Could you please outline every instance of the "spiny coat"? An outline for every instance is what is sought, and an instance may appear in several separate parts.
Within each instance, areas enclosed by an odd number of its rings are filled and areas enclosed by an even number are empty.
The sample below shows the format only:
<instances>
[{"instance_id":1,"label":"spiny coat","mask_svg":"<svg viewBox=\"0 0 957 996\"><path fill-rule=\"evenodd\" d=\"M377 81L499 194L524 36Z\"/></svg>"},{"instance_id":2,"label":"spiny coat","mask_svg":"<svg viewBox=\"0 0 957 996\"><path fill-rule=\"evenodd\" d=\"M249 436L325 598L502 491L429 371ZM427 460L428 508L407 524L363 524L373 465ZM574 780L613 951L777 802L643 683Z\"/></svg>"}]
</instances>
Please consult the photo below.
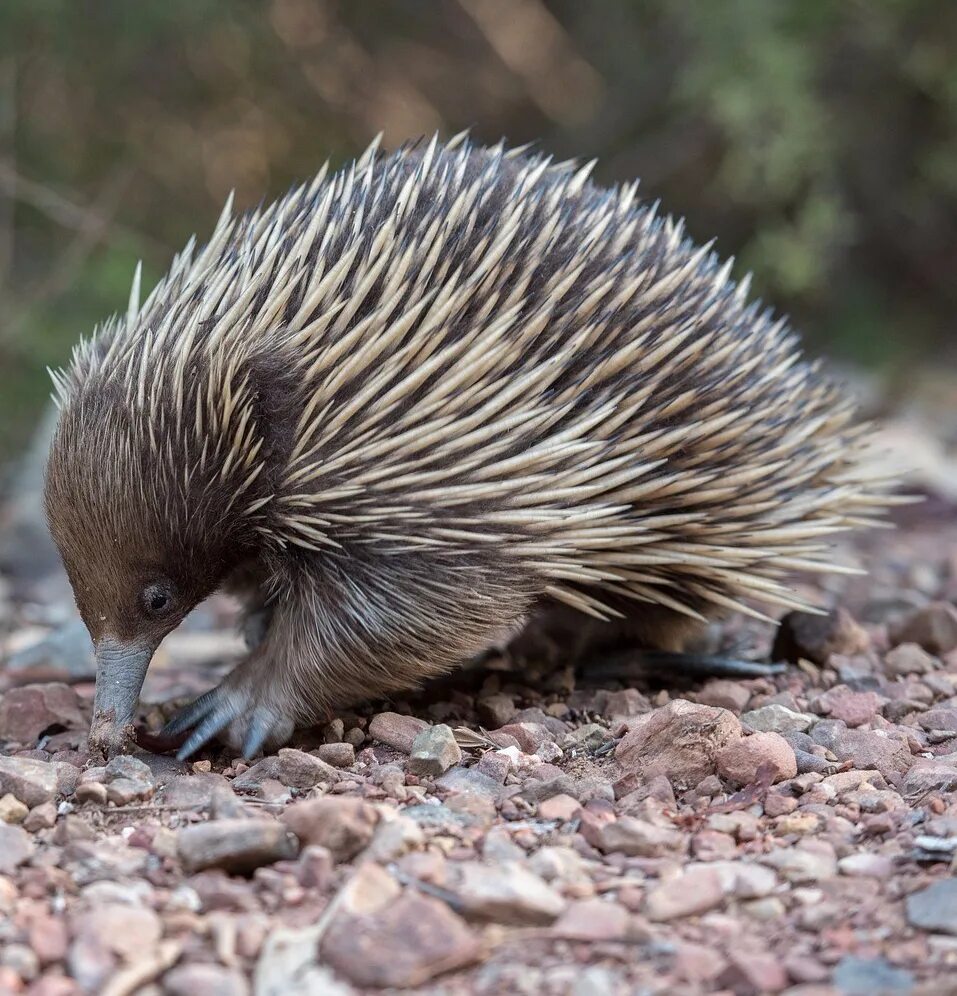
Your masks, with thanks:
<instances>
[{"instance_id":1,"label":"spiny coat","mask_svg":"<svg viewBox=\"0 0 957 996\"><path fill-rule=\"evenodd\" d=\"M128 313L105 324L56 378L61 414L48 469L48 517L102 663L93 741L108 752L121 747L149 653L198 601L220 586L244 589L252 606L270 610L263 640L224 683L185 714L174 729L196 726L188 751L218 732L249 750L287 738L294 725L319 719L334 705L411 686L477 653L551 601L594 615L648 618L666 644L681 620L699 620L760 601L783 607L799 603L783 582L795 570L830 568L824 537L872 519L886 500L860 467L860 437L849 401L800 356L792 333L729 277L730 265L682 236L682 226L637 200L636 183L605 190L589 182L589 170L518 150L476 147L461 138L381 155L374 146L348 169L319 176L266 208L233 218L228 204L207 246L187 246L141 308L136 280Z\"/></svg>"}]
</instances>

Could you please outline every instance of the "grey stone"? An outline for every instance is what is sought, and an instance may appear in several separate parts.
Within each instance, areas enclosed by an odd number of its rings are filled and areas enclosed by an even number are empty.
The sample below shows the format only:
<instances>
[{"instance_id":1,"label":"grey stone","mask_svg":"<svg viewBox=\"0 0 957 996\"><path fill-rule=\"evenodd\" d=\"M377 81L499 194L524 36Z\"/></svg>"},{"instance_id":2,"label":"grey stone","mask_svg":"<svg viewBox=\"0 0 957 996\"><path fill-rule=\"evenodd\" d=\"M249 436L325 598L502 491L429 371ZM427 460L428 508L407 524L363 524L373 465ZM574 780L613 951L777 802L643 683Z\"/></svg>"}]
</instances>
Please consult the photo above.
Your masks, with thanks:
<instances>
[{"instance_id":1,"label":"grey stone","mask_svg":"<svg viewBox=\"0 0 957 996\"><path fill-rule=\"evenodd\" d=\"M298 853L298 841L281 823L257 819L226 819L187 827L179 831L177 838L177 852L186 870L191 873L209 868L219 868L234 874L249 874L257 868L279 860L295 858Z\"/></svg>"},{"instance_id":2,"label":"grey stone","mask_svg":"<svg viewBox=\"0 0 957 996\"><path fill-rule=\"evenodd\" d=\"M109 782L119 778L141 781L150 784L154 781L151 769L144 761L133 755L118 755L109 761L104 770L104 780Z\"/></svg>"},{"instance_id":3,"label":"grey stone","mask_svg":"<svg viewBox=\"0 0 957 996\"><path fill-rule=\"evenodd\" d=\"M621 976L610 968L598 965L594 965L586 968L576 975L571 990L571 996L617 996L621 989Z\"/></svg>"},{"instance_id":4,"label":"grey stone","mask_svg":"<svg viewBox=\"0 0 957 996\"><path fill-rule=\"evenodd\" d=\"M502 785L489 776L475 769L457 766L450 769L435 782L437 787L452 793L470 793L493 799L497 798L502 791Z\"/></svg>"},{"instance_id":5,"label":"grey stone","mask_svg":"<svg viewBox=\"0 0 957 996\"><path fill-rule=\"evenodd\" d=\"M913 990L915 982L914 975L907 970L895 967L883 958L863 958L847 955L836 967L833 976L833 981L841 996L892 996L892 994L907 994Z\"/></svg>"},{"instance_id":6,"label":"grey stone","mask_svg":"<svg viewBox=\"0 0 957 996\"><path fill-rule=\"evenodd\" d=\"M457 869L459 876L456 889L466 916L509 924L523 925L551 923L565 910L566 901L541 878L517 863L507 863L492 866L476 862L464 862Z\"/></svg>"},{"instance_id":7,"label":"grey stone","mask_svg":"<svg viewBox=\"0 0 957 996\"><path fill-rule=\"evenodd\" d=\"M689 838L678 829L658 826L652 823L629 816L623 816L619 819L600 825L596 832L598 837L590 842L606 853L619 852L629 856L658 857L665 855L680 855L687 852Z\"/></svg>"},{"instance_id":8,"label":"grey stone","mask_svg":"<svg viewBox=\"0 0 957 996\"><path fill-rule=\"evenodd\" d=\"M318 757L293 748L284 748L279 750L277 772L277 778L283 785L300 790L307 790L319 784L334 784L339 780L340 776L337 770Z\"/></svg>"},{"instance_id":9,"label":"grey stone","mask_svg":"<svg viewBox=\"0 0 957 996\"><path fill-rule=\"evenodd\" d=\"M957 878L946 878L906 897L906 914L908 922L913 926L930 931L957 934Z\"/></svg>"},{"instance_id":10,"label":"grey stone","mask_svg":"<svg viewBox=\"0 0 957 996\"><path fill-rule=\"evenodd\" d=\"M232 792L228 780L217 773L208 772L173 777L157 791L155 798L157 805L172 807L179 809L202 811L209 809L215 794L222 791Z\"/></svg>"},{"instance_id":11,"label":"grey stone","mask_svg":"<svg viewBox=\"0 0 957 996\"><path fill-rule=\"evenodd\" d=\"M742 723L759 732L774 732L783 734L789 732L803 732L809 729L819 718L810 714L795 712L779 704L771 704L742 714L740 718Z\"/></svg>"},{"instance_id":12,"label":"grey stone","mask_svg":"<svg viewBox=\"0 0 957 996\"><path fill-rule=\"evenodd\" d=\"M444 724L438 724L420 732L414 740L408 766L409 770L417 775L438 776L462 761L462 752L450 727Z\"/></svg>"}]
</instances>

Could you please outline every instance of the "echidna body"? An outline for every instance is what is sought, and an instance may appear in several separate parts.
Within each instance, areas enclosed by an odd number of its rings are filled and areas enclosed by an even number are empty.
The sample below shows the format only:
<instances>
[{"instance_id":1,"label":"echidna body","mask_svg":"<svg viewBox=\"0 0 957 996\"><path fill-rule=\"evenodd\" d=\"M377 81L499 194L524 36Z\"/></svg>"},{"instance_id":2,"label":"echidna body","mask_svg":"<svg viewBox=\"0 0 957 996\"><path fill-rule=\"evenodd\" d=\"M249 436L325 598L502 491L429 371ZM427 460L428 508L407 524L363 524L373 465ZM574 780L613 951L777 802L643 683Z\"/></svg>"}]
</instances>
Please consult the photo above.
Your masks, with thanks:
<instances>
[{"instance_id":1,"label":"echidna body","mask_svg":"<svg viewBox=\"0 0 957 996\"><path fill-rule=\"evenodd\" d=\"M175 725L194 728L184 754L218 733L248 753L326 715L331 706L408 687L478 653L548 603L562 602L596 617L626 616L658 643L672 643L686 625L751 603L798 604L784 582L791 571L829 567L824 536L871 519L885 500L861 471L851 404L800 357L790 331L729 278L729 266L682 236L682 227L637 201L635 184L605 190L589 182L588 169L460 140L381 155L373 148L345 171L321 175L264 209L233 219L228 205L206 247L187 247L141 308L135 285L128 313L105 324L56 377L61 414L49 462L46 498L50 523L98 654L97 695L92 744L107 753L123 749L146 667L157 644L197 602L221 586L245 591L251 609L268 607L268 628L247 659Z\"/></svg>"}]
</instances>

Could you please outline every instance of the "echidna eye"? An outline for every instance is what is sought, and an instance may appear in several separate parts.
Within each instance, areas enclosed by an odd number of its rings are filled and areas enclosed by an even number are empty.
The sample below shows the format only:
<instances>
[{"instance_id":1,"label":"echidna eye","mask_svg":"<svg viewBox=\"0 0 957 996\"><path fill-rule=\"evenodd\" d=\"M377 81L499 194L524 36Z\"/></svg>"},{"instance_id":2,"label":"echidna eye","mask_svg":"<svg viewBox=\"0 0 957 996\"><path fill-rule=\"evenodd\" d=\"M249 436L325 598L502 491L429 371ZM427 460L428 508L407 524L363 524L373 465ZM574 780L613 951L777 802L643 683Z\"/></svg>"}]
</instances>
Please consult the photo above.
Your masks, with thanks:
<instances>
[{"instance_id":1,"label":"echidna eye","mask_svg":"<svg viewBox=\"0 0 957 996\"><path fill-rule=\"evenodd\" d=\"M162 583L154 583L147 586L142 593L142 603L146 614L154 618L161 618L170 612L173 605L173 593L169 585Z\"/></svg>"}]
</instances>

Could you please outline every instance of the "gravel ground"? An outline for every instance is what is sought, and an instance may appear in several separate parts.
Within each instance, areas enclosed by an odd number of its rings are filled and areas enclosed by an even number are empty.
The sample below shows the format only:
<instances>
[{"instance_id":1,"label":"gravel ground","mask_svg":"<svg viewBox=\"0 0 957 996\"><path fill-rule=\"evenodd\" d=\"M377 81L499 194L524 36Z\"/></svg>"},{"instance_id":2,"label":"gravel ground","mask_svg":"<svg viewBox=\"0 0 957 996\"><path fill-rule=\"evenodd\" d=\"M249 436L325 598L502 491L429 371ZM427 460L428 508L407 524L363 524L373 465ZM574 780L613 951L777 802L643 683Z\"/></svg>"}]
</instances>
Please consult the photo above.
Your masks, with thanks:
<instances>
[{"instance_id":1,"label":"gravel ground","mask_svg":"<svg viewBox=\"0 0 957 996\"><path fill-rule=\"evenodd\" d=\"M213 996L376 993L396 989L448 994L788 993L801 996L957 993L957 536L957 500L939 494L897 515L898 530L853 538L834 557L869 566L868 578L834 578L824 586L830 616L787 616L780 628L735 618L709 634L707 650L790 663L775 677L697 681L639 672L595 680L564 665L554 648L522 662L499 656L410 698L343 713L326 727L298 735L290 747L252 764L215 752L189 765L147 752L91 768L84 750L92 690L86 642L76 626L63 627L62 587L24 591L0 577L0 629L6 661L0 721L0 993ZM144 695L143 720L155 729L177 704L206 687L242 647L227 630L230 609L218 601L163 645Z\"/></svg>"}]
</instances>

